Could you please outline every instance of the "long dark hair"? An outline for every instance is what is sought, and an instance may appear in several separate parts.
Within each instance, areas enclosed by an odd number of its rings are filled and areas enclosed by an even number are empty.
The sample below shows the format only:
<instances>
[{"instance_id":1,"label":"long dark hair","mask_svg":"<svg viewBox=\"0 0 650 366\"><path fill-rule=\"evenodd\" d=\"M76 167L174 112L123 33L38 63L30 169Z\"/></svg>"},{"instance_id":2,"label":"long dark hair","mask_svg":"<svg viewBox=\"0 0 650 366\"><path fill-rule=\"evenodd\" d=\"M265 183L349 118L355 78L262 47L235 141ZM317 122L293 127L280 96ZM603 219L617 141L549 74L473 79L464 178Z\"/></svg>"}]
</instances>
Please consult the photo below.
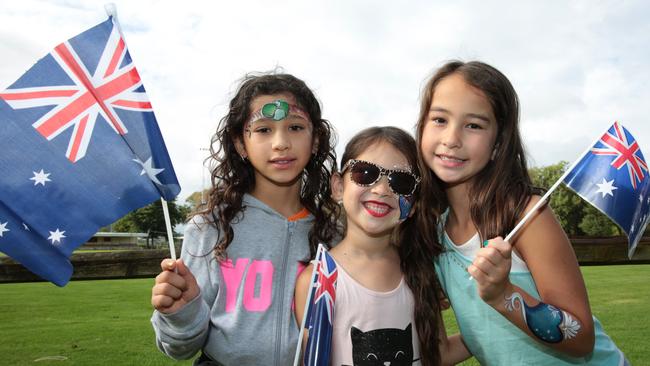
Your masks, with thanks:
<instances>
[{"instance_id":1,"label":"long dark hair","mask_svg":"<svg viewBox=\"0 0 650 366\"><path fill-rule=\"evenodd\" d=\"M440 365L440 357L438 345L439 339L438 335L439 317L438 285L433 262L434 255L440 251L434 248L435 242L427 241L425 237L419 235L420 231L414 217L410 217L396 227L391 237L391 244L397 247L400 258L400 266L406 281L414 296L414 314L415 324L419 340L420 355L422 365ZM371 146L380 143L387 143L393 146L405 156L415 174L420 176L420 170L418 166L418 155L414 138L406 132L396 127L372 127L363 130L354 136L347 144L341 160L341 169L351 159L356 158ZM419 186L414 193L417 198L420 190ZM416 199L415 210L420 210Z\"/></svg>"},{"instance_id":2,"label":"long dark hair","mask_svg":"<svg viewBox=\"0 0 650 366\"><path fill-rule=\"evenodd\" d=\"M428 81L422 94L421 107L417 127L417 136L420 161L423 172L422 185L427 187L421 199L429 202L428 212L420 212L421 221L429 220L433 217L438 217L449 206L445 195L441 194L443 185L422 160L421 141L424 127L428 120L429 112L436 87L441 80L453 74L461 75L467 83L481 91L490 102L498 127L492 160L477 174L469 191L470 211L471 218L479 233L481 240L500 236L505 237L514 227L524 211L532 194L539 194L541 190L533 186L528 171L525 153L519 130L519 102L518 97L512 85L505 75L490 65L477 61L468 62L452 61L442 66Z\"/></svg>"},{"instance_id":3,"label":"long dark hair","mask_svg":"<svg viewBox=\"0 0 650 366\"><path fill-rule=\"evenodd\" d=\"M233 239L232 223L236 216L243 210L242 201L244 194L251 192L255 186L255 178L254 169L249 162L241 158L236 149L236 141L242 139L245 123L250 117L250 104L257 96L284 93L289 93L294 96L297 104L307 112L313 126L313 143L317 143L317 151L311 157L302 175L301 196L301 203L315 218L313 226L309 233L309 242L312 258L319 242L329 245L333 238L338 237L337 220L340 208L331 197L330 178L332 170L336 165L336 155L333 147L336 142L336 136L329 122L322 118L320 104L308 86L301 80L289 74L272 73L254 73L245 75L239 85L237 92L230 102L228 113L221 119L216 132L211 139L210 153L212 187L209 192L207 205L200 213L210 222L214 223L221 233L220 238L213 248L216 259L225 259L226 250Z\"/></svg>"}]
</instances>

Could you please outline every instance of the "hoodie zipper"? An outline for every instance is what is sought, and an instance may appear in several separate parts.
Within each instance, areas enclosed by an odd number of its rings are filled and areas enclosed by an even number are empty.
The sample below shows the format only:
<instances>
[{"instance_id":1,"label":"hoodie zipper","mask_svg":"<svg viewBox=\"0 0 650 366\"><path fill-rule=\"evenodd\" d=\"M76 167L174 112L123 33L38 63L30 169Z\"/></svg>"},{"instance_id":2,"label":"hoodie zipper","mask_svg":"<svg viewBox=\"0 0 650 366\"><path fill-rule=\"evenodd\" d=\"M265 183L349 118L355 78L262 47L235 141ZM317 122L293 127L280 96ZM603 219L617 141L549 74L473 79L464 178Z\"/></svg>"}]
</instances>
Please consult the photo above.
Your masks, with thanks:
<instances>
[{"instance_id":1,"label":"hoodie zipper","mask_svg":"<svg viewBox=\"0 0 650 366\"><path fill-rule=\"evenodd\" d=\"M276 322L276 342L275 361L275 365L280 365L280 359L282 347L282 331L284 327L280 326L283 316L285 297L284 289L286 280L287 264L288 257L287 252L290 246L292 234L296 225L296 222L287 221L287 234L285 244L282 249L282 271L280 281L280 290L282 295L280 299L280 305L277 309Z\"/></svg>"}]
</instances>

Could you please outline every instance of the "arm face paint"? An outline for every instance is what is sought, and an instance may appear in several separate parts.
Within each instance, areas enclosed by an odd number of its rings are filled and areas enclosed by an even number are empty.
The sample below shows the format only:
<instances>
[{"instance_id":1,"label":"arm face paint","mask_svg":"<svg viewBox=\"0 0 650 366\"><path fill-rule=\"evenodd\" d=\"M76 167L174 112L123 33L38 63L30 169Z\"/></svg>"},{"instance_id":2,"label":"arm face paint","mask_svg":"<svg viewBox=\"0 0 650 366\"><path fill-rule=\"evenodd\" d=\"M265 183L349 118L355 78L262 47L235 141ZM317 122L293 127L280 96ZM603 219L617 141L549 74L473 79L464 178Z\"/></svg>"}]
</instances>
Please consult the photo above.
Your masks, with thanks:
<instances>
[{"instance_id":1,"label":"arm face paint","mask_svg":"<svg viewBox=\"0 0 650 366\"><path fill-rule=\"evenodd\" d=\"M532 307L528 306L524 301L520 293L516 292L506 298L505 308L509 311L514 311L521 308L523 318L529 329L535 336L544 341L550 343L558 343L565 339L570 339L575 337L581 328L580 324L568 313L551 305L541 302L537 305Z\"/></svg>"}]
</instances>

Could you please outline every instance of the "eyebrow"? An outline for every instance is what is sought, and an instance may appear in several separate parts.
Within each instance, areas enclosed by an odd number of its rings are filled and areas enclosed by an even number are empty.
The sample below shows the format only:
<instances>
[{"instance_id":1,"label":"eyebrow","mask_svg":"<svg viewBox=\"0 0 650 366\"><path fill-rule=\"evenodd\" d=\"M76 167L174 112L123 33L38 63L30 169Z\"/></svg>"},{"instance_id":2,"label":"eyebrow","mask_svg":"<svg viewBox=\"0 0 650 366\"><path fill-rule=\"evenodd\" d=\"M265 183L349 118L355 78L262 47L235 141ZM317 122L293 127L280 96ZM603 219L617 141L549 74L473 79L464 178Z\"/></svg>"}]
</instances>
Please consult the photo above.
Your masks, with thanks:
<instances>
[{"instance_id":1,"label":"eyebrow","mask_svg":"<svg viewBox=\"0 0 650 366\"><path fill-rule=\"evenodd\" d=\"M475 118L485 121L487 123L491 123L490 119L486 116L482 114L473 113L469 113L464 116L468 117ZM450 114L450 113L447 109L440 107L431 107L429 111L430 112L441 112L445 113Z\"/></svg>"}]
</instances>

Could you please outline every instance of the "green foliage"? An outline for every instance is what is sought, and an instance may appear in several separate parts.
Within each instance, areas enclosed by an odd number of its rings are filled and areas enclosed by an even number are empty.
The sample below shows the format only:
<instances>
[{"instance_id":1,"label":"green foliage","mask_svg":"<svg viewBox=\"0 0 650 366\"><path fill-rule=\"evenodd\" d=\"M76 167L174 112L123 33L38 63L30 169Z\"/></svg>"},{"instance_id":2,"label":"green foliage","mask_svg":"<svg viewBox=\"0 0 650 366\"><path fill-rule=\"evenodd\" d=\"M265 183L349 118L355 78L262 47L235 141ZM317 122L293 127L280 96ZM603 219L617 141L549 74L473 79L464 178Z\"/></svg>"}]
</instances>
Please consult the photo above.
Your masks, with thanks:
<instances>
[{"instance_id":1,"label":"green foliage","mask_svg":"<svg viewBox=\"0 0 650 366\"><path fill-rule=\"evenodd\" d=\"M192 211L196 211L200 209L202 207L201 206L205 205L208 199L209 190L205 189L203 192L199 191L194 192L189 196L186 199L186 203L190 206Z\"/></svg>"},{"instance_id":2,"label":"green foliage","mask_svg":"<svg viewBox=\"0 0 650 366\"><path fill-rule=\"evenodd\" d=\"M583 211L584 215L579 225L582 231L588 235L595 236L611 236L624 235L623 231L611 221L608 217L601 213L598 209L591 205L586 205Z\"/></svg>"},{"instance_id":3,"label":"green foliage","mask_svg":"<svg viewBox=\"0 0 650 366\"><path fill-rule=\"evenodd\" d=\"M157 200L151 204L137 210L131 212L120 219L113 224L113 230L117 232L150 232L152 237L162 236L166 235L166 228L161 200ZM172 227L179 223L183 223L190 211L190 207L183 205L177 205L174 200L168 203L170 219Z\"/></svg>"},{"instance_id":4,"label":"green foliage","mask_svg":"<svg viewBox=\"0 0 650 366\"><path fill-rule=\"evenodd\" d=\"M562 184L550 195L550 204L565 232L571 236L585 235L594 236L607 236L622 235L621 231L611 220L564 185ZM556 164L543 167L536 167L528 170L534 185L547 190L558 180L568 167L568 162L562 161Z\"/></svg>"}]
</instances>

